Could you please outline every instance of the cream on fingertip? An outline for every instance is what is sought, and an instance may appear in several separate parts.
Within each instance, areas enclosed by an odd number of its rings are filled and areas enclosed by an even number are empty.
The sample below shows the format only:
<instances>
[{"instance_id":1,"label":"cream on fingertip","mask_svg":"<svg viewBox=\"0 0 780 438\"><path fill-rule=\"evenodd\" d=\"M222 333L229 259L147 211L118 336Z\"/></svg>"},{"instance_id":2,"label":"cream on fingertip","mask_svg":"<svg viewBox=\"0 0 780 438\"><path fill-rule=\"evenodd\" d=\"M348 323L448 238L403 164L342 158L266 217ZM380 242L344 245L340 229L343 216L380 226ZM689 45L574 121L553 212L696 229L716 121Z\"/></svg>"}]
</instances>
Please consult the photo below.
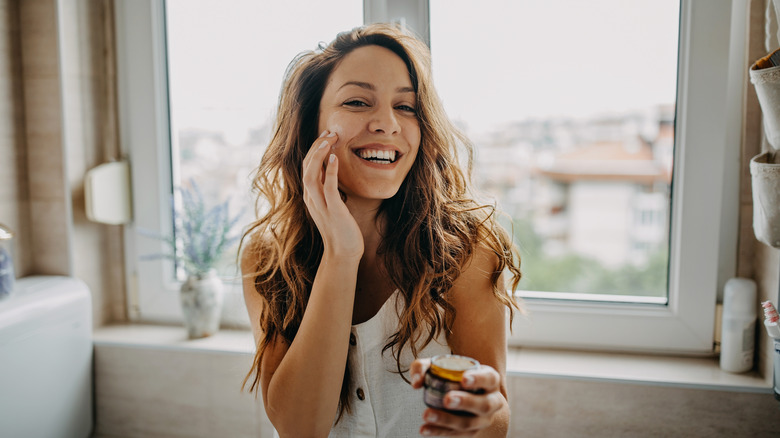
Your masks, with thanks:
<instances>
[{"instance_id":1,"label":"cream on fingertip","mask_svg":"<svg viewBox=\"0 0 780 438\"><path fill-rule=\"evenodd\" d=\"M327 140L323 140L319 146L319 149L322 149L328 146L328 144L329 144Z\"/></svg>"},{"instance_id":2,"label":"cream on fingertip","mask_svg":"<svg viewBox=\"0 0 780 438\"><path fill-rule=\"evenodd\" d=\"M330 154L329 159L329 163L333 163L335 161L336 157L334 154Z\"/></svg>"}]
</instances>

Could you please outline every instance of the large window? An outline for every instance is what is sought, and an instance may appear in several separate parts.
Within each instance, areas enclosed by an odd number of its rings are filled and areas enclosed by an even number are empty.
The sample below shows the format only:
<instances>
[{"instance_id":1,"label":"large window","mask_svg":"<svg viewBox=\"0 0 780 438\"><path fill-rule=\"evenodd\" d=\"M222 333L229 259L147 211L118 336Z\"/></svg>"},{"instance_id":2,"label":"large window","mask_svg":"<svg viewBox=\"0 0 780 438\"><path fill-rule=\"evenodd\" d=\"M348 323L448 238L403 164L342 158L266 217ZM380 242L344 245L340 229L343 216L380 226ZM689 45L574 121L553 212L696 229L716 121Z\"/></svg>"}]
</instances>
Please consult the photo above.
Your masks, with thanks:
<instances>
[{"instance_id":1,"label":"large window","mask_svg":"<svg viewBox=\"0 0 780 438\"><path fill-rule=\"evenodd\" d=\"M506 2L498 0L474 1L432 0L431 5L431 42L436 84L451 116L462 126L477 145L476 181L484 191L493 195L513 220L505 226L512 228L521 248L525 276L521 284L522 290L566 293L572 298L590 299L612 295L624 302L631 296L641 296L640 301L667 304L669 220L670 216L679 29L679 1L578 0ZM464 22L469 22L469 32L462 31Z\"/></svg>"},{"instance_id":2,"label":"large window","mask_svg":"<svg viewBox=\"0 0 780 438\"><path fill-rule=\"evenodd\" d=\"M511 216L504 222L520 246L524 273L520 294L531 312L514 326L513 344L703 353L711 351L715 301L721 284L733 274L735 255L737 166L743 77L745 1L662 1L578 0L525 2L440 0L295 2L148 0L119 2L118 17L123 145L133 164L136 222L127 229L131 306L137 319L150 321L178 319L177 278L170 262L139 262L139 255L159 251L159 243L138 235L136 227L165 232L171 228L169 206L172 187L193 178L214 202L231 199L236 211L251 205L249 177L267 142L284 69L294 55L363 22L395 21L407 24L431 43L435 83L449 115L468 133L476 148L475 179L481 190ZM221 273L232 284L224 316L228 322L246 323L234 255L224 261Z\"/></svg>"}]
</instances>

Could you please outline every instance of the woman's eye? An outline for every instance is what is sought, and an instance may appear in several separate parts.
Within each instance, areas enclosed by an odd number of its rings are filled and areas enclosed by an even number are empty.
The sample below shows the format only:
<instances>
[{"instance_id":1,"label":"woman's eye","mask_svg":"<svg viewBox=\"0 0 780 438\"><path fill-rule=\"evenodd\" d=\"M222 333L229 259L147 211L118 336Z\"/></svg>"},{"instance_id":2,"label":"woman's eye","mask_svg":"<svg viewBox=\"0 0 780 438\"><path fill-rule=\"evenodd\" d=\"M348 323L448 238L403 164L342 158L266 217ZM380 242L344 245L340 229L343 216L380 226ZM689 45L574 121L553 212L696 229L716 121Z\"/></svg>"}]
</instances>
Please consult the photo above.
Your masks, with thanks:
<instances>
[{"instance_id":1,"label":"woman's eye","mask_svg":"<svg viewBox=\"0 0 780 438\"><path fill-rule=\"evenodd\" d=\"M352 100L344 102L344 105L348 106L361 107L366 107L369 105L365 103L365 102L357 100Z\"/></svg>"},{"instance_id":2,"label":"woman's eye","mask_svg":"<svg viewBox=\"0 0 780 438\"><path fill-rule=\"evenodd\" d=\"M415 108L408 105L400 105L396 107L396 108L402 111L413 113L416 113L416 109Z\"/></svg>"}]
</instances>

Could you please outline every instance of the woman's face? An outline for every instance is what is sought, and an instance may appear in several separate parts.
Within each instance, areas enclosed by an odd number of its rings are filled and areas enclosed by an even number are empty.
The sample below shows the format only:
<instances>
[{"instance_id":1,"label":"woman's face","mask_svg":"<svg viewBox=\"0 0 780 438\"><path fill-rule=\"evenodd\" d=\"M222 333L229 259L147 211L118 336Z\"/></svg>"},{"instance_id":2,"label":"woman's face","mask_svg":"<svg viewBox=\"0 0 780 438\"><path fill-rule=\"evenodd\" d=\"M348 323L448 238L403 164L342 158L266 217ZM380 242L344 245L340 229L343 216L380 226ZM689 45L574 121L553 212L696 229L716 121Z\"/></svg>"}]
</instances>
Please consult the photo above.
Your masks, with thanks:
<instances>
[{"instance_id":1,"label":"woman's face","mask_svg":"<svg viewBox=\"0 0 780 438\"><path fill-rule=\"evenodd\" d=\"M339 187L347 196L347 200L381 200L390 198L397 192L415 160L419 148L421 135L416 112L416 96L405 64L402 59L390 50L380 46L371 45L357 48L344 57L330 75L320 102L318 133L327 130L338 133L338 140L332 151L338 158L338 171Z\"/></svg>"}]
</instances>

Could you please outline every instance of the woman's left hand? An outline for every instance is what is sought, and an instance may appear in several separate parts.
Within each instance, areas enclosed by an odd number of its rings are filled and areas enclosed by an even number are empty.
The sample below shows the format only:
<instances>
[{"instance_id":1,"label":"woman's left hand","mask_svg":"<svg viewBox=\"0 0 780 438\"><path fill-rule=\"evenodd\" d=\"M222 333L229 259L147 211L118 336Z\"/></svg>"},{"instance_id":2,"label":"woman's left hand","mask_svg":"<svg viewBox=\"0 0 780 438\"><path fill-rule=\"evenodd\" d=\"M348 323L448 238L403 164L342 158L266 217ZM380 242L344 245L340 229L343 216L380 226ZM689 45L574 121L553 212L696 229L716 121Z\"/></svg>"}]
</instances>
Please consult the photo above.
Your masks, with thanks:
<instances>
[{"instance_id":1,"label":"woman's left hand","mask_svg":"<svg viewBox=\"0 0 780 438\"><path fill-rule=\"evenodd\" d=\"M507 400L500 391L500 375L495 369L487 365L481 365L478 369L465 372L461 384L464 389L475 390L481 390L480 395L465 391L449 391L444 398L444 403L448 410L465 411L475 415L469 416L457 415L443 410L428 408L424 411L423 416L424 423L420 430L421 435L434 436L473 436L491 425L495 414L507 405ZM424 376L430 364L430 359L417 359L411 364L410 373L413 388L418 389L423 387Z\"/></svg>"}]
</instances>

